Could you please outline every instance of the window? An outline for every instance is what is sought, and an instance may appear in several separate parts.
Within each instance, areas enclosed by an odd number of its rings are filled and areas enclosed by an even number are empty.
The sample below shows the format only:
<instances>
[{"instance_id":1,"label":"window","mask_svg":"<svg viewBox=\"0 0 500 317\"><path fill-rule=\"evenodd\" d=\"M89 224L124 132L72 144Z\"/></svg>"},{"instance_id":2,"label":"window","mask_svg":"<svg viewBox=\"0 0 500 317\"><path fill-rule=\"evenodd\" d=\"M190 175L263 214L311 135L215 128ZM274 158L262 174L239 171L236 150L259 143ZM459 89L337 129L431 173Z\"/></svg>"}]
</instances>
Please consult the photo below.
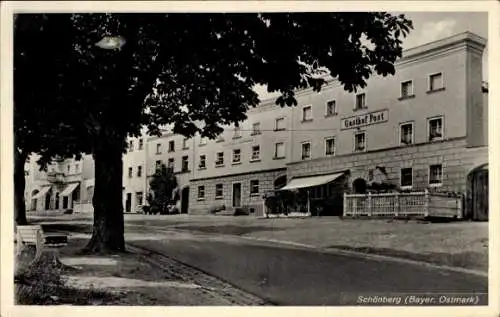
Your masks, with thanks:
<instances>
[{"instance_id":1,"label":"window","mask_svg":"<svg viewBox=\"0 0 500 317\"><path fill-rule=\"evenodd\" d=\"M259 194L259 180L251 180L250 183L250 194L253 195Z\"/></svg>"},{"instance_id":2,"label":"window","mask_svg":"<svg viewBox=\"0 0 500 317\"><path fill-rule=\"evenodd\" d=\"M335 155L335 138L329 138L325 140L325 155L329 156L334 155Z\"/></svg>"},{"instance_id":3,"label":"window","mask_svg":"<svg viewBox=\"0 0 500 317\"><path fill-rule=\"evenodd\" d=\"M429 169L429 185L433 186L437 186L442 185L442 166L441 164L437 164L435 165L431 165Z\"/></svg>"},{"instance_id":4,"label":"window","mask_svg":"<svg viewBox=\"0 0 500 317\"><path fill-rule=\"evenodd\" d=\"M429 76L429 92L431 92L443 89L444 87L442 73L437 73Z\"/></svg>"},{"instance_id":5,"label":"window","mask_svg":"<svg viewBox=\"0 0 500 317\"><path fill-rule=\"evenodd\" d=\"M256 135L261 134L260 125L260 124L258 121L257 123L253 123L252 127L252 131L251 135Z\"/></svg>"},{"instance_id":6,"label":"window","mask_svg":"<svg viewBox=\"0 0 500 317\"><path fill-rule=\"evenodd\" d=\"M236 139L241 137L241 128L238 126L237 125L234 129L233 135L233 139Z\"/></svg>"},{"instance_id":7,"label":"window","mask_svg":"<svg viewBox=\"0 0 500 317\"><path fill-rule=\"evenodd\" d=\"M329 100L331 101L327 101L326 106L326 116L334 116L338 114L337 112L336 101L334 100Z\"/></svg>"},{"instance_id":8,"label":"window","mask_svg":"<svg viewBox=\"0 0 500 317\"><path fill-rule=\"evenodd\" d=\"M172 139L172 141L169 141L169 147L168 151L170 152L174 152L175 150L175 143Z\"/></svg>"},{"instance_id":9,"label":"window","mask_svg":"<svg viewBox=\"0 0 500 317\"><path fill-rule=\"evenodd\" d=\"M156 145L156 154L161 154L161 145L162 144L158 143Z\"/></svg>"},{"instance_id":10,"label":"window","mask_svg":"<svg viewBox=\"0 0 500 317\"><path fill-rule=\"evenodd\" d=\"M184 138L183 141L183 149L189 149L188 142L188 138Z\"/></svg>"},{"instance_id":11,"label":"window","mask_svg":"<svg viewBox=\"0 0 500 317\"><path fill-rule=\"evenodd\" d=\"M306 143L302 143L302 160L308 159L311 158L311 146L310 142L304 142Z\"/></svg>"},{"instance_id":12,"label":"window","mask_svg":"<svg viewBox=\"0 0 500 317\"><path fill-rule=\"evenodd\" d=\"M216 157L216 161L215 165L218 166L222 166L224 163L224 152L218 152Z\"/></svg>"},{"instance_id":13,"label":"window","mask_svg":"<svg viewBox=\"0 0 500 317\"><path fill-rule=\"evenodd\" d=\"M173 158L169 158L168 160L167 167L172 170L174 170L175 166L175 159Z\"/></svg>"},{"instance_id":14,"label":"window","mask_svg":"<svg viewBox=\"0 0 500 317\"><path fill-rule=\"evenodd\" d=\"M254 146L252 146L252 153L251 160L259 160L260 156L260 146L258 145Z\"/></svg>"},{"instance_id":15,"label":"window","mask_svg":"<svg viewBox=\"0 0 500 317\"><path fill-rule=\"evenodd\" d=\"M206 167L206 155L200 155L199 169L205 169Z\"/></svg>"},{"instance_id":16,"label":"window","mask_svg":"<svg viewBox=\"0 0 500 317\"><path fill-rule=\"evenodd\" d=\"M443 138L443 122L442 118L432 118L434 119L429 119L428 123L429 131L429 141L442 140Z\"/></svg>"},{"instance_id":17,"label":"window","mask_svg":"<svg viewBox=\"0 0 500 317\"><path fill-rule=\"evenodd\" d=\"M275 121L275 131L280 131L285 130L285 118L277 118Z\"/></svg>"},{"instance_id":18,"label":"window","mask_svg":"<svg viewBox=\"0 0 500 317\"><path fill-rule=\"evenodd\" d=\"M413 183L413 173L412 168L402 168L401 171L401 187L404 188L411 188Z\"/></svg>"},{"instance_id":19,"label":"window","mask_svg":"<svg viewBox=\"0 0 500 317\"><path fill-rule=\"evenodd\" d=\"M220 199L223 198L223 184L216 184L215 191L215 197L216 199Z\"/></svg>"},{"instance_id":20,"label":"window","mask_svg":"<svg viewBox=\"0 0 500 317\"><path fill-rule=\"evenodd\" d=\"M198 186L198 199L200 199L200 200L205 198L205 186L201 185L203 186Z\"/></svg>"},{"instance_id":21,"label":"window","mask_svg":"<svg viewBox=\"0 0 500 317\"><path fill-rule=\"evenodd\" d=\"M137 177L141 177L142 175L142 166L138 166L137 169Z\"/></svg>"},{"instance_id":22,"label":"window","mask_svg":"<svg viewBox=\"0 0 500 317\"><path fill-rule=\"evenodd\" d=\"M162 160L161 162L161 160L157 160L156 162L155 169L157 170L161 169Z\"/></svg>"},{"instance_id":23,"label":"window","mask_svg":"<svg viewBox=\"0 0 500 317\"><path fill-rule=\"evenodd\" d=\"M413 123L405 123L400 125L400 144L403 145L408 145L413 143Z\"/></svg>"},{"instance_id":24,"label":"window","mask_svg":"<svg viewBox=\"0 0 500 317\"><path fill-rule=\"evenodd\" d=\"M365 93L361 93L356 95L356 99L355 110L363 109L366 108L366 97Z\"/></svg>"},{"instance_id":25,"label":"window","mask_svg":"<svg viewBox=\"0 0 500 317\"><path fill-rule=\"evenodd\" d=\"M136 205L138 206L143 204L143 192L136 192Z\"/></svg>"},{"instance_id":26,"label":"window","mask_svg":"<svg viewBox=\"0 0 500 317\"><path fill-rule=\"evenodd\" d=\"M311 121L313 119L312 114L312 106L304 106L302 110L302 121Z\"/></svg>"},{"instance_id":27,"label":"window","mask_svg":"<svg viewBox=\"0 0 500 317\"><path fill-rule=\"evenodd\" d=\"M67 172L69 175L71 168L71 166L69 165L67 165ZM52 171L52 170L51 169L51 171Z\"/></svg>"},{"instance_id":28,"label":"window","mask_svg":"<svg viewBox=\"0 0 500 317\"><path fill-rule=\"evenodd\" d=\"M411 80L400 83L402 84L401 85L401 98L405 98L413 96L413 84Z\"/></svg>"},{"instance_id":29,"label":"window","mask_svg":"<svg viewBox=\"0 0 500 317\"><path fill-rule=\"evenodd\" d=\"M128 145L129 149L129 152L132 152L133 150L134 145L133 140L130 140L129 143L129 147Z\"/></svg>"},{"instance_id":30,"label":"window","mask_svg":"<svg viewBox=\"0 0 500 317\"><path fill-rule=\"evenodd\" d=\"M133 171L132 167L129 167L128 170L128 177L131 178L133 173Z\"/></svg>"},{"instance_id":31,"label":"window","mask_svg":"<svg viewBox=\"0 0 500 317\"><path fill-rule=\"evenodd\" d=\"M241 161L241 150L239 149L234 149L233 152L233 163L240 163Z\"/></svg>"},{"instance_id":32,"label":"window","mask_svg":"<svg viewBox=\"0 0 500 317\"><path fill-rule=\"evenodd\" d=\"M139 141L138 150L142 150L143 148L143 139L139 139Z\"/></svg>"},{"instance_id":33,"label":"window","mask_svg":"<svg viewBox=\"0 0 500 317\"><path fill-rule=\"evenodd\" d=\"M188 156L183 156L182 159L182 165L181 169L183 173L184 172L188 171L189 167L189 165Z\"/></svg>"},{"instance_id":34,"label":"window","mask_svg":"<svg viewBox=\"0 0 500 317\"><path fill-rule=\"evenodd\" d=\"M274 158L278 159L280 158L284 158L285 156L285 147L283 142L280 142L275 144L275 153Z\"/></svg>"},{"instance_id":35,"label":"window","mask_svg":"<svg viewBox=\"0 0 500 317\"><path fill-rule=\"evenodd\" d=\"M206 137L202 137L201 136L199 145L202 146L207 144L207 139Z\"/></svg>"},{"instance_id":36,"label":"window","mask_svg":"<svg viewBox=\"0 0 500 317\"><path fill-rule=\"evenodd\" d=\"M355 149L353 149L357 152L365 151L366 149L366 141L365 132L360 132L362 133L356 133L355 136Z\"/></svg>"},{"instance_id":37,"label":"window","mask_svg":"<svg viewBox=\"0 0 500 317\"><path fill-rule=\"evenodd\" d=\"M78 173L79 171L79 164L75 164L75 173Z\"/></svg>"}]
</instances>

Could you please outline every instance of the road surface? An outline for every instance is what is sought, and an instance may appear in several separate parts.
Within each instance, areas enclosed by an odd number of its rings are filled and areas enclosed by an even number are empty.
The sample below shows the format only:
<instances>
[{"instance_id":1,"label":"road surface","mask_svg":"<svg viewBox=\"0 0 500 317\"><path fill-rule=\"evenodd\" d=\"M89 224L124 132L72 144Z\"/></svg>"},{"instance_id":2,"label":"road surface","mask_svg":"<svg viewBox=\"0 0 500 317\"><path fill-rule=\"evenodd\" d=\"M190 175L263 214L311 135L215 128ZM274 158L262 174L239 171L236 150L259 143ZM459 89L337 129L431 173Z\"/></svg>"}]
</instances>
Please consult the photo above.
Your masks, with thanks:
<instances>
[{"instance_id":1,"label":"road surface","mask_svg":"<svg viewBox=\"0 0 500 317\"><path fill-rule=\"evenodd\" d=\"M434 268L426 266L339 254L324 253L309 249L247 240L236 236L221 235L216 233L202 233L139 225L130 223L126 227L126 241L130 244L164 254L226 281L239 288L277 305L354 305L360 296L400 296L430 293L438 294L465 293L487 293L487 278L475 275Z\"/></svg>"}]
</instances>

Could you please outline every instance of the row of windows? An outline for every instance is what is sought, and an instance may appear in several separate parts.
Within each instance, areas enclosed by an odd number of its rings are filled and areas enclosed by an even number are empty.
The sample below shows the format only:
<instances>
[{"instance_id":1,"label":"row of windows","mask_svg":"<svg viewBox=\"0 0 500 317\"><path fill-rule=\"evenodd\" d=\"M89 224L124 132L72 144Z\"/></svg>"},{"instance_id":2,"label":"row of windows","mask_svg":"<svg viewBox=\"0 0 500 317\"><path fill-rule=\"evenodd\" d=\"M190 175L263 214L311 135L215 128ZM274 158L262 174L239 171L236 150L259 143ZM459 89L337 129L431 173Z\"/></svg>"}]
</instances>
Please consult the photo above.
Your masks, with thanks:
<instances>
[{"instance_id":1,"label":"row of windows","mask_svg":"<svg viewBox=\"0 0 500 317\"><path fill-rule=\"evenodd\" d=\"M434 141L443 139L443 117L429 119L428 124L428 141ZM409 122L400 124L400 145L409 145L414 143L414 122ZM355 132L354 137L354 152L362 152L366 150L366 132ZM335 137L329 137L325 139L325 156L331 156L335 155L336 149L336 144ZM274 159L283 159L286 155L285 146L284 142L277 142L274 146ZM311 150L311 142L301 142L301 160L309 159L312 157ZM260 145L255 145L251 147L250 162L260 161ZM232 158L232 165L242 164L242 149L233 149ZM225 165L225 159L224 152L216 152L215 163L215 167L221 167ZM182 156L181 172L189 172L189 156ZM199 160L198 169L207 169L207 159L206 155L200 155ZM168 159L167 167L174 169L175 161L173 157ZM141 178L142 172L142 166L137 167L137 176ZM162 160L156 160L156 169L160 168L162 164ZM132 168L129 168L129 178L133 173Z\"/></svg>"},{"instance_id":2,"label":"row of windows","mask_svg":"<svg viewBox=\"0 0 500 317\"><path fill-rule=\"evenodd\" d=\"M73 169L74 173L76 173L80 172L80 168L79 164L72 165L68 164L66 167L66 170L67 174L70 174L72 170L71 166L75 167ZM56 168L52 166L48 168L49 173L50 172L55 172Z\"/></svg>"},{"instance_id":3,"label":"row of windows","mask_svg":"<svg viewBox=\"0 0 500 317\"><path fill-rule=\"evenodd\" d=\"M442 73L437 73L429 75L428 84L429 82L428 93L444 90L443 76ZM399 99L405 99L415 97L414 93L413 80L408 80L401 83L401 94ZM366 98L366 93L360 93L356 95L354 107L354 111L363 109L367 109ZM330 100L326 102L326 106L325 117L333 116L337 116L338 112L336 100ZM313 120L313 116L312 105L307 105L302 108L302 122L309 122Z\"/></svg>"},{"instance_id":4,"label":"row of windows","mask_svg":"<svg viewBox=\"0 0 500 317\"><path fill-rule=\"evenodd\" d=\"M442 164L429 165L428 184L431 186L441 186L443 181L443 169ZM413 186L413 168L402 168L400 172L400 185L402 189L411 189Z\"/></svg>"},{"instance_id":5,"label":"row of windows","mask_svg":"<svg viewBox=\"0 0 500 317\"><path fill-rule=\"evenodd\" d=\"M220 183L215 185L215 199L223 199L224 195L224 184ZM259 193L259 180L250 180L250 195L258 195ZM198 199L201 200L205 199L206 190L204 185L200 185L199 187L198 185Z\"/></svg>"},{"instance_id":6,"label":"row of windows","mask_svg":"<svg viewBox=\"0 0 500 317\"><path fill-rule=\"evenodd\" d=\"M428 80L428 93L444 90L443 74L441 73L430 74ZM401 83L401 92L400 99L404 99L414 97L414 89L413 80L408 80ZM366 93L360 93L356 95L354 109L355 110L367 109L366 100ZM338 112L336 100L330 100L326 102L326 111L325 116L336 116ZM302 108L302 122L308 122L313 120L313 116L312 105L307 105ZM275 119L274 131L281 131L286 130L285 119L283 116ZM252 136L261 134L261 126L259 121L252 124L251 135ZM241 128L235 126L232 139L236 139L241 137ZM168 144L168 152L175 152L175 143L172 139ZM184 150L189 149L188 143L189 139L184 137L182 149ZM161 143L156 143L156 154L161 154L162 152ZM208 139L204 137L200 139L199 146L207 145ZM131 153L134 149L134 141L130 139L128 148ZM139 139L138 150L143 150L143 139ZM216 142L223 142L224 140L223 136L219 135L216 139Z\"/></svg>"}]
</instances>

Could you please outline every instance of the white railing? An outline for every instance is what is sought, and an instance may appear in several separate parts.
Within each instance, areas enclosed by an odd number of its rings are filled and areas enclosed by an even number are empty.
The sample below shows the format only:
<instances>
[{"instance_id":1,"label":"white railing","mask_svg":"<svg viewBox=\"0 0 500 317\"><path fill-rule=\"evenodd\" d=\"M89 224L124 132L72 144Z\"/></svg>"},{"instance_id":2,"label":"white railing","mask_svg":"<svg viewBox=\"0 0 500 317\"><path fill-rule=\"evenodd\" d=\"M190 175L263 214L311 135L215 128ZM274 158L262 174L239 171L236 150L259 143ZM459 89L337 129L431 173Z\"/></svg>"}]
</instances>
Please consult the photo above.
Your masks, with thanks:
<instances>
[{"instance_id":1,"label":"white railing","mask_svg":"<svg viewBox=\"0 0 500 317\"><path fill-rule=\"evenodd\" d=\"M370 193L366 194L348 194L344 193L344 199L343 216L350 217L362 216L375 217L387 216L392 217L426 217L430 216L441 217L451 217L462 218L462 201L461 197L451 197L445 194L430 193L426 190L422 192L398 193L399 192L374 194Z\"/></svg>"}]
</instances>

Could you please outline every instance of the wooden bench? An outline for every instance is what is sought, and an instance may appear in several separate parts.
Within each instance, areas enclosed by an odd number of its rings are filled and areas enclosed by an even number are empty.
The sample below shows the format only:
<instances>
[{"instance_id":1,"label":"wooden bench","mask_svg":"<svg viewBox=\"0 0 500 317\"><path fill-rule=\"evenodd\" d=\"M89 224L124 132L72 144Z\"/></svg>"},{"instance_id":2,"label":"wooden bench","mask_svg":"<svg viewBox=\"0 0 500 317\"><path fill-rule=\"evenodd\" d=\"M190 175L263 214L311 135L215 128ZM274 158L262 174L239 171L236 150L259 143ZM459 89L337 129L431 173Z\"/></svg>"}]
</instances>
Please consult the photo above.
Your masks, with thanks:
<instances>
[{"instance_id":1,"label":"wooden bench","mask_svg":"<svg viewBox=\"0 0 500 317\"><path fill-rule=\"evenodd\" d=\"M36 250L36 254L33 262L39 259L46 248L52 249L62 247L68 245L68 237L66 234L58 233L45 233L40 225L27 225L25 226L17 226L17 244L16 253L18 256L21 254L23 247L28 246L35 246Z\"/></svg>"}]
</instances>

